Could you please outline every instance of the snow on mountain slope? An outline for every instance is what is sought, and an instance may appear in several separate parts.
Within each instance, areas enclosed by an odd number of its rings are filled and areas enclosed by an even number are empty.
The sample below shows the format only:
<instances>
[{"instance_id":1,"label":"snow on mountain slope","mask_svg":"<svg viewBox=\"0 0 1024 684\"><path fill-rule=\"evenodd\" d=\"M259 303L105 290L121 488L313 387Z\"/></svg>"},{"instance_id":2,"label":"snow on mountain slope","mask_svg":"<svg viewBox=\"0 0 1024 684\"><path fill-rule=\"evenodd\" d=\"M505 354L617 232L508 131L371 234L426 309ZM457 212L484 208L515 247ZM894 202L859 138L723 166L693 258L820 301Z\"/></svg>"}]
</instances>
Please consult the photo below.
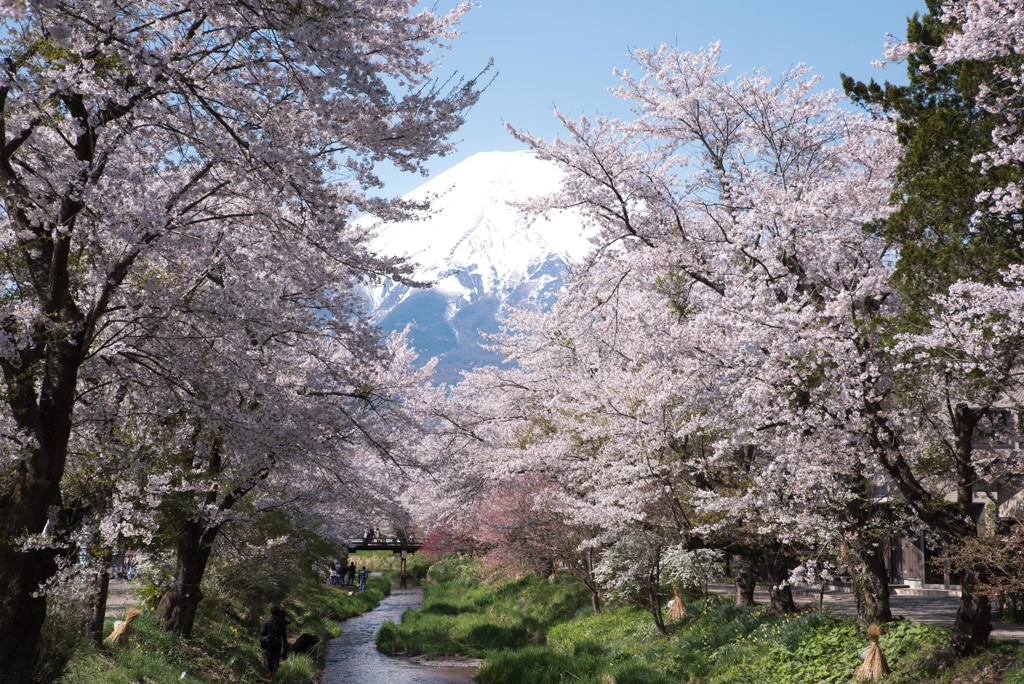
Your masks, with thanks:
<instances>
[{"instance_id":1,"label":"snow on mountain slope","mask_svg":"<svg viewBox=\"0 0 1024 684\"><path fill-rule=\"evenodd\" d=\"M530 152L491 152L474 155L406 195L406 199L430 200L431 214L420 220L380 224L373 245L377 252L408 258L417 265L415 279L435 283L430 289L413 289L389 282L365 292L376 319L386 331L412 324L411 338L423 359L438 355L440 380L455 382L461 370L501 360L480 347L483 333L498 331L498 319L512 306L549 306L568 266L581 261L590 249L586 227L577 215L567 212L550 219L527 216L511 204L555 191L562 174L553 164L538 159Z\"/></svg>"}]
</instances>

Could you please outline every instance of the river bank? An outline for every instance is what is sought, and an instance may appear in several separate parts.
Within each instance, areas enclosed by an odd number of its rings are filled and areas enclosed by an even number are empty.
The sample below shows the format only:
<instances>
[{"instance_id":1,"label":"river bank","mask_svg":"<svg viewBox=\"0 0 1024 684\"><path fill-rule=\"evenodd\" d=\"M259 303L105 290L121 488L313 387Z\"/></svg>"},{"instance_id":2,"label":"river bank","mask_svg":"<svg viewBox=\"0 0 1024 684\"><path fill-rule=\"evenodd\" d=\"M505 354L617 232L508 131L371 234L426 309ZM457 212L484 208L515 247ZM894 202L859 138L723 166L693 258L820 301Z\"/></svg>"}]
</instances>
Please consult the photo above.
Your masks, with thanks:
<instances>
[{"instance_id":1,"label":"river bank","mask_svg":"<svg viewBox=\"0 0 1024 684\"><path fill-rule=\"evenodd\" d=\"M340 635L328 642L320 683L325 684L369 684L377 682L391 682L407 684L459 684L472 681L476 668L480 661L469 659L444 658L434 659L424 657L412 658L390 657L379 652L374 639L378 631L385 622L399 623L406 611L419 608L423 600L423 589L416 584L403 588L393 586L392 593L373 610L342 622Z\"/></svg>"},{"instance_id":2,"label":"river bank","mask_svg":"<svg viewBox=\"0 0 1024 684\"><path fill-rule=\"evenodd\" d=\"M683 681L722 684L844 684L852 681L868 639L852 617L837 615L846 599L824 600L836 613L805 605L800 612L775 617L768 606L737 607L730 596L697 596L686 603L686 616L668 623L665 633L659 632L649 611L627 603L607 605L598 616L591 613L586 589L566 576L547 578L524 576L485 581L475 574L471 561L445 561L431 568L432 580L421 610L407 615L401 625L383 625L377 638L382 651L401 653L477 655L485 658L474 679L481 684L555 684L567 681L590 684L610 681L661 684ZM885 679L892 684L1013 684L1024 682L1024 647L1015 640L998 640L946 671L938 672L931 657L948 642L948 628L905 619L883 625L879 643L894 672ZM912 604L902 598L895 603L908 614Z\"/></svg>"},{"instance_id":3,"label":"river bank","mask_svg":"<svg viewBox=\"0 0 1024 684\"><path fill-rule=\"evenodd\" d=\"M276 603L282 599L243 600L212 592L201 603L194 631L190 639L158 629L152 612L145 612L132 623L132 632L124 649L105 644L101 648L81 641L61 679L61 684L94 684L98 682L125 684L143 681L155 684L265 684L268 680L264 658L259 646L258 632L271 602ZM371 577L364 593L312 581L298 582L284 598L291 641L303 633L316 634L320 639L319 651L323 653L329 640L338 635L342 621L373 609L388 595L391 585L385 578ZM315 653L294 655L284 660L273 684L308 684L316 679L319 659ZM140 606L133 583L115 587L104 634L109 634L115 617L122 618L125 607Z\"/></svg>"}]
</instances>

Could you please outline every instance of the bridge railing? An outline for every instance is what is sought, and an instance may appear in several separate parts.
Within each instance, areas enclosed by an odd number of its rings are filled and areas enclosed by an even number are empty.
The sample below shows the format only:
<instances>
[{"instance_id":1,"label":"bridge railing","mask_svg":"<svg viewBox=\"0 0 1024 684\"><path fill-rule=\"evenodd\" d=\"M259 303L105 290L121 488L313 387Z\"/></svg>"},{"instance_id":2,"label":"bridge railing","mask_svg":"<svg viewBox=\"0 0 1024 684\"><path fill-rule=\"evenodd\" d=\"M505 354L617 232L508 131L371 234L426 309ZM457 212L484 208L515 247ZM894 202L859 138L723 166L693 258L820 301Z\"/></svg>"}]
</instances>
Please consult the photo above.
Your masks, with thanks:
<instances>
[{"instance_id":1,"label":"bridge railing","mask_svg":"<svg viewBox=\"0 0 1024 684\"><path fill-rule=\"evenodd\" d=\"M365 537L361 538L354 538L346 540L346 546L351 550L389 550L398 551L405 550L411 552L417 551L421 546L421 542L413 538L385 537Z\"/></svg>"}]
</instances>

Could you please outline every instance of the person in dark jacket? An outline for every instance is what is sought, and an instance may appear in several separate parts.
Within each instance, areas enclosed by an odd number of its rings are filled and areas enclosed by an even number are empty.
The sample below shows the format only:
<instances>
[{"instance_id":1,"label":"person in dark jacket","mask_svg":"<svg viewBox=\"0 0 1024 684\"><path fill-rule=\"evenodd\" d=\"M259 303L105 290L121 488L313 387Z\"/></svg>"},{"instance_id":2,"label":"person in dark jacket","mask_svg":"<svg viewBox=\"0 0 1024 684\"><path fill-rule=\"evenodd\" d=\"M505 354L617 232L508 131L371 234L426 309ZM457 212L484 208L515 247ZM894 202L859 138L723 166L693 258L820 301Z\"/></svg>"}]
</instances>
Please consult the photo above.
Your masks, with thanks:
<instances>
[{"instance_id":1,"label":"person in dark jacket","mask_svg":"<svg viewBox=\"0 0 1024 684\"><path fill-rule=\"evenodd\" d=\"M356 565L353 560L350 564L348 568L347 579L347 585L354 585L356 577Z\"/></svg>"},{"instance_id":2,"label":"person in dark jacket","mask_svg":"<svg viewBox=\"0 0 1024 684\"><path fill-rule=\"evenodd\" d=\"M287 657L287 624L283 606L277 605L271 607L271 617L263 623L260 634L260 645L264 652L269 672L272 677L279 668L281 660Z\"/></svg>"},{"instance_id":3,"label":"person in dark jacket","mask_svg":"<svg viewBox=\"0 0 1024 684\"><path fill-rule=\"evenodd\" d=\"M366 582L369 574L364 565L359 572L359 583L358 587L360 592L365 591L366 587Z\"/></svg>"}]
</instances>

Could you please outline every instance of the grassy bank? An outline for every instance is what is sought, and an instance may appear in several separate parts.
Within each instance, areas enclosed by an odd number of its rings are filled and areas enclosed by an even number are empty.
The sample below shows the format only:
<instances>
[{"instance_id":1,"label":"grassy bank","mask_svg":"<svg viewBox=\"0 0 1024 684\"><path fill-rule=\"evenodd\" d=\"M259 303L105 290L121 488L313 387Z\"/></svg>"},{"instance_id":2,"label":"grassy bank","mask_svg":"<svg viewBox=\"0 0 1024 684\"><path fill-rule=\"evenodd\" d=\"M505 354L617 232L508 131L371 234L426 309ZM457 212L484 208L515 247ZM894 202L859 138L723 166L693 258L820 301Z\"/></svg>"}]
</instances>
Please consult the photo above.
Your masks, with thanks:
<instances>
[{"instance_id":1,"label":"grassy bank","mask_svg":"<svg viewBox=\"0 0 1024 684\"><path fill-rule=\"evenodd\" d=\"M348 556L346 562L352 562L356 564L357 570L365 565L369 572L378 572L388 577L399 578L401 574L401 560L400 555L391 551L359 551ZM421 580L426 577L430 564L422 554L409 554L406 563L406 577L412 579Z\"/></svg>"},{"instance_id":2,"label":"grassy bank","mask_svg":"<svg viewBox=\"0 0 1024 684\"><path fill-rule=\"evenodd\" d=\"M162 684L264 683L268 681L263 656L258 643L259 626L264 618L259 609L222 597L211 597L202 601L193 636L189 641L156 628L152 613L145 613L133 623L129 646L123 649L106 644L101 648L85 644L77 651L62 682L66 684L132 684L139 682ZM390 583L384 578L370 578L366 593L314 583L301 584L285 598L290 642L304 631L319 636L318 645L309 655L293 655L284 661L273 682L277 684L311 683L323 658L326 640L340 634L340 621L373 609L390 591ZM113 620L107 620L105 634L113 629Z\"/></svg>"},{"instance_id":3,"label":"grassy bank","mask_svg":"<svg viewBox=\"0 0 1024 684\"><path fill-rule=\"evenodd\" d=\"M389 653L472 656L485 658L475 678L482 684L559 684L565 682L603 684L705 683L710 684L835 684L851 682L868 640L853 620L811 610L784 617L772 616L768 607L736 608L728 597L714 597L706 606L701 600L688 604L688 617L672 624L667 635L658 633L649 614L631 606L612 606L596 616L590 613L586 591L568 579L548 580L528 577L488 584L480 583L469 564L448 562L431 569L430 578L438 582L427 586L421 611L408 611L399 625L386 624L376 636L379 649ZM941 674L926 665L929 657L946 641L948 630L899 620L884 626L880 644L894 672L884 680L893 684L1024 684L1021 644L999 642Z\"/></svg>"},{"instance_id":4,"label":"grassy bank","mask_svg":"<svg viewBox=\"0 0 1024 684\"><path fill-rule=\"evenodd\" d=\"M434 656L449 655L480 657L497 650L522 648L528 645L543 643L551 626L569 619L588 603L589 595L579 583L567 580L550 582L532 577L506 580L500 583L484 584L477 580L469 563L447 562L431 567L428 577L432 582L425 587L423 603L419 611L406 611L400 624L385 623L377 634L377 645L381 653Z\"/></svg>"}]
</instances>

